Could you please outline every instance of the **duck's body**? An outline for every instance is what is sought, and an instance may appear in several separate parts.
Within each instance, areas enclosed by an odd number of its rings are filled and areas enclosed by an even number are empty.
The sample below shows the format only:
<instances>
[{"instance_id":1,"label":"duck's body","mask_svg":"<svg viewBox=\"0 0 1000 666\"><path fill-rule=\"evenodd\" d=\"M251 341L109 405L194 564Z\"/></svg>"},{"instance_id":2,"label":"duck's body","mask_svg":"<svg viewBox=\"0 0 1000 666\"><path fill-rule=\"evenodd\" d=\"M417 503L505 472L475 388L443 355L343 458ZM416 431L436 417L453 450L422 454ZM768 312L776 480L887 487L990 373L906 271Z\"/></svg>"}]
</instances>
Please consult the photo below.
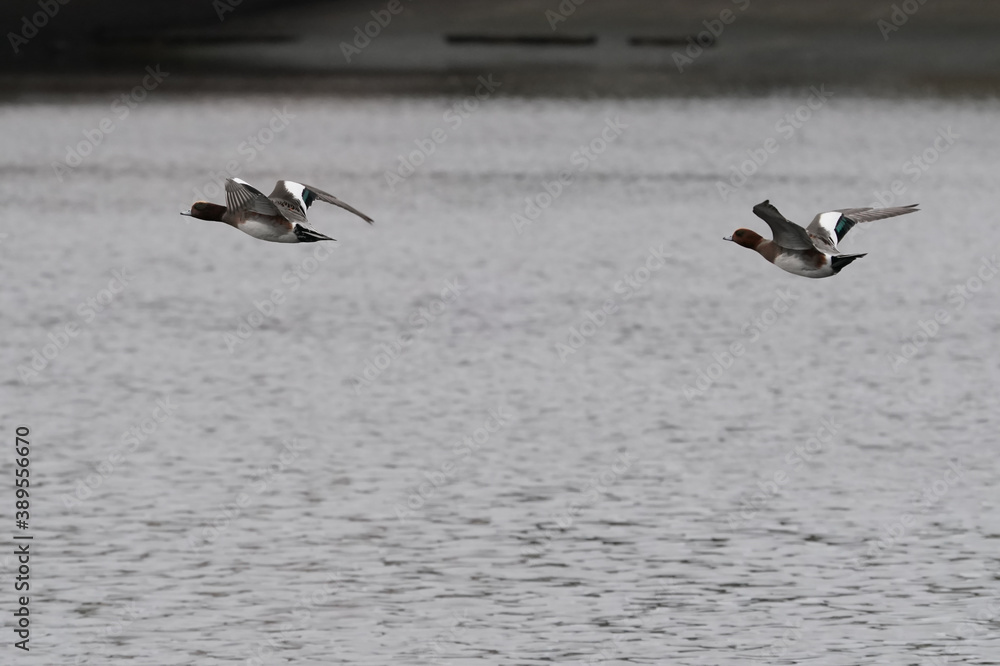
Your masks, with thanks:
<instances>
[{"instance_id":1,"label":"duck's body","mask_svg":"<svg viewBox=\"0 0 1000 666\"><path fill-rule=\"evenodd\" d=\"M240 216L235 216L227 213L222 220L247 234L259 239L272 242L299 242L295 232L296 225L280 217L268 216L251 213Z\"/></svg>"},{"instance_id":2,"label":"duck's body","mask_svg":"<svg viewBox=\"0 0 1000 666\"><path fill-rule=\"evenodd\" d=\"M836 275L844 267L856 259L866 256L865 254L834 255L826 254L817 250L805 251L795 251L787 250L780 253L773 262L778 267L793 274L813 278L821 278Z\"/></svg>"},{"instance_id":3,"label":"duck's body","mask_svg":"<svg viewBox=\"0 0 1000 666\"><path fill-rule=\"evenodd\" d=\"M835 275L847 265L866 254L841 254L837 245L852 227L861 222L866 222L916 212L916 204L907 206L881 209L865 208L847 209L822 213L816 216L808 228L804 228L784 218L767 200L753 208L753 212L767 223L773 232L774 240L768 240L748 229L739 229L731 236L724 239L754 250L773 264L789 273L810 278L821 278Z\"/></svg>"},{"instance_id":4,"label":"duck's body","mask_svg":"<svg viewBox=\"0 0 1000 666\"><path fill-rule=\"evenodd\" d=\"M205 202L196 202L189 211L181 214L206 220L221 221L261 240L284 243L297 243L335 240L300 223L307 221L306 211L314 200L318 200L334 204L354 213L372 225L372 219L333 196L314 187L289 181L279 181L271 195L267 196L240 179L226 179L226 206Z\"/></svg>"}]
</instances>

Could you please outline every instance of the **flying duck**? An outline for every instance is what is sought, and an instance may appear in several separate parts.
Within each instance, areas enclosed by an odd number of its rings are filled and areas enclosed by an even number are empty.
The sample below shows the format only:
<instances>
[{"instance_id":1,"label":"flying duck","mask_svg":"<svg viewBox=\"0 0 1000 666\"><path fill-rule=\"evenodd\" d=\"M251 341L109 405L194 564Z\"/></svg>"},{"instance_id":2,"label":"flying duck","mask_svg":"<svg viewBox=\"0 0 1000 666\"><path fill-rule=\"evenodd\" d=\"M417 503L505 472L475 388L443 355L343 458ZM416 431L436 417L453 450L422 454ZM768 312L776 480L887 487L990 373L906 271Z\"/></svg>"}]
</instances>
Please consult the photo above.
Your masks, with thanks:
<instances>
[{"instance_id":1,"label":"flying duck","mask_svg":"<svg viewBox=\"0 0 1000 666\"><path fill-rule=\"evenodd\" d=\"M310 205L317 200L333 204L351 212L373 225L372 219L339 199L315 187L285 180L279 180L268 197L241 179L228 178L225 185L226 197L226 206L202 201L195 202L190 210L180 213L199 219L224 222L258 239L274 242L297 243L336 240L303 225L307 222L306 212Z\"/></svg>"},{"instance_id":2,"label":"flying duck","mask_svg":"<svg viewBox=\"0 0 1000 666\"><path fill-rule=\"evenodd\" d=\"M841 254L837 245L856 224L917 212L917 204L877 209L869 207L836 210L818 214L806 229L786 219L767 199L753 208L753 212L768 224L772 231L773 240L767 240L752 230L741 228L725 239L756 251L769 261L785 271L801 276L812 278L821 278L835 275L850 263L867 254Z\"/></svg>"}]
</instances>

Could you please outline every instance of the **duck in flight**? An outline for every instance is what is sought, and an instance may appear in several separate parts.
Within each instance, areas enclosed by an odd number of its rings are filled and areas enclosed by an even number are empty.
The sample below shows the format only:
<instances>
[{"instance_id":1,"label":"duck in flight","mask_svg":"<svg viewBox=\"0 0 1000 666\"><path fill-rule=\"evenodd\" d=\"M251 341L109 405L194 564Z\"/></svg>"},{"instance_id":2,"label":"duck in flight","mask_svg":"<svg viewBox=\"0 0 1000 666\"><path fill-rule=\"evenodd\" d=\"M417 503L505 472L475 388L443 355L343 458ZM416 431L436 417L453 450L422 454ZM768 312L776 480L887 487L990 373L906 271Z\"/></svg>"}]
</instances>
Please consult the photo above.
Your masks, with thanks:
<instances>
[{"instance_id":1,"label":"duck in flight","mask_svg":"<svg viewBox=\"0 0 1000 666\"><path fill-rule=\"evenodd\" d=\"M866 254L841 254L837 245L856 224L917 212L917 204L885 208L854 208L831 211L818 214L806 229L786 219L769 201L764 201L753 208L753 212L768 224L772 231L773 240L767 240L752 230L741 228L725 239L754 250L781 269L796 275L812 278L821 278L835 275L847 265Z\"/></svg>"},{"instance_id":2,"label":"duck in flight","mask_svg":"<svg viewBox=\"0 0 1000 666\"><path fill-rule=\"evenodd\" d=\"M258 239L274 242L297 243L336 240L305 226L307 209L317 200L333 204L351 212L373 225L372 219L339 199L315 187L285 180L279 180L268 197L241 179L228 178L225 185L226 206L202 201L194 203L190 210L180 213L199 219L224 222Z\"/></svg>"}]
</instances>

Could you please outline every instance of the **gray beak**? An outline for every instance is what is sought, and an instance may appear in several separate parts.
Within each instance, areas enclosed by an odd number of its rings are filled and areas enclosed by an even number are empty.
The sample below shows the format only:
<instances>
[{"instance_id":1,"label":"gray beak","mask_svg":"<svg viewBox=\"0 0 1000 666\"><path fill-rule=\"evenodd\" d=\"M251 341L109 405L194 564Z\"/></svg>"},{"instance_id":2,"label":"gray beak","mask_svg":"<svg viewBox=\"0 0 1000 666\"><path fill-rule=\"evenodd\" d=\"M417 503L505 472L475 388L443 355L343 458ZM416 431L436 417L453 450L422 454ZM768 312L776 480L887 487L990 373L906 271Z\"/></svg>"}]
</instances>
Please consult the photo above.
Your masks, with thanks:
<instances>
[{"instance_id":1,"label":"gray beak","mask_svg":"<svg viewBox=\"0 0 1000 666\"><path fill-rule=\"evenodd\" d=\"M727 236L729 237L724 237L723 240L728 241L733 241L733 240L732 236Z\"/></svg>"},{"instance_id":2,"label":"gray beak","mask_svg":"<svg viewBox=\"0 0 1000 666\"><path fill-rule=\"evenodd\" d=\"M189 216L191 216L191 211L189 210L181 212L180 211L180 215Z\"/></svg>"}]
</instances>

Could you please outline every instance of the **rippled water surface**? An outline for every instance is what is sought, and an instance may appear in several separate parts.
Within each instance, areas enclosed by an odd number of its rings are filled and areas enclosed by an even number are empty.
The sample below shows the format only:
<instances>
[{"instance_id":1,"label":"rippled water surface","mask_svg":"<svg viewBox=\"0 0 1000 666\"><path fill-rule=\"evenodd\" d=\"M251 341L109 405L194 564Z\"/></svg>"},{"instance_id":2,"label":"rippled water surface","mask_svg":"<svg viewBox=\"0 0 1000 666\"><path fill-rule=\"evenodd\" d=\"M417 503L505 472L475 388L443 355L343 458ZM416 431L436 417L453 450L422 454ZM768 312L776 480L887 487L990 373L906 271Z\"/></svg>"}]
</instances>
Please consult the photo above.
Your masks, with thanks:
<instances>
[{"instance_id":1,"label":"rippled water surface","mask_svg":"<svg viewBox=\"0 0 1000 666\"><path fill-rule=\"evenodd\" d=\"M457 100L173 97L165 84L123 119L111 109L112 96L29 100L0 107L7 135L1 160L5 432L24 422L32 429L32 651L17 663L64 664L886 664L1000 663L1000 493L997 433L1000 229L996 213L1000 110L995 102L881 101L835 96L803 114L808 93L763 99L644 101L485 101L472 113L445 115ZM857 228L841 249L869 254L830 280L797 279L721 238L741 226L767 230L749 209L764 198L801 224L823 209L871 205L878 191L921 207L920 213ZM223 225L177 216L227 168L267 192L276 178L299 179L331 191L377 219L373 228L333 206L313 205L310 222L339 243L288 246L260 242ZM53 166L106 117L114 129L59 181ZM440 127L440 141L411 174L399 162ZM767 157L742 187L734 171L754 155ZM4 556L4 608L12 608L12 557Z\"/></svg>"}]
</instances>

